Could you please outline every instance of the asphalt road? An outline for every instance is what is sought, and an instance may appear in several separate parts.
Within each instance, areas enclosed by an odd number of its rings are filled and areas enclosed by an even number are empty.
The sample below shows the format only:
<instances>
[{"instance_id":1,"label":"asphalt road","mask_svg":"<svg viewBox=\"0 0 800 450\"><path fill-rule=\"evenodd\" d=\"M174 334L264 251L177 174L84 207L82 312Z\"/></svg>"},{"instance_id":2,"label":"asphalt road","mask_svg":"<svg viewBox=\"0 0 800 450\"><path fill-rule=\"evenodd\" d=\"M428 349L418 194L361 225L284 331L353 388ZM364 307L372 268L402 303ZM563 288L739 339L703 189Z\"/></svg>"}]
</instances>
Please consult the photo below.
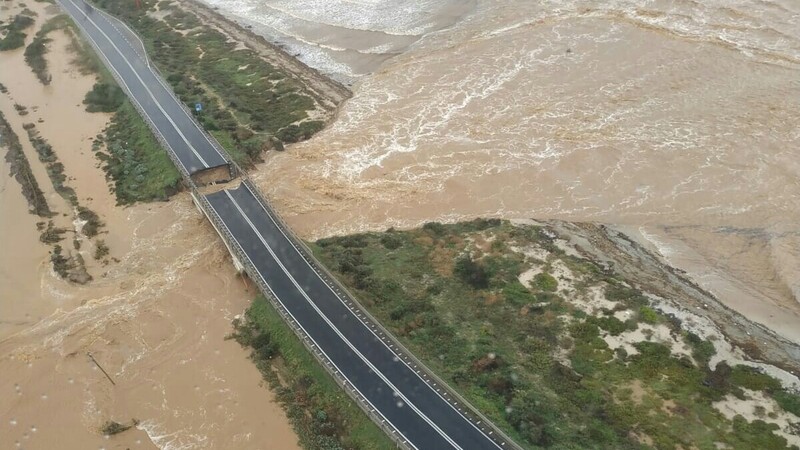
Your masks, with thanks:
<instances>
[{"instance_id":1,"label":"asphalt road","mask_svg":"<svg viewBox=\"0 0 800 450\"><path fill-rule=\"evenodd\" d=\"M506 444L499 444L448 401L445 394L426 381L426 373L394 350L390 340L381 339L382 333L345 294L334 292L286 231L282 229L269 206L262 203L247 182L237 188L222 190L205 196L214 212L230 233L277 300L344 379L347 385L359 393L382 420L403 437L410 447L420 449L503 449ZM82 28L102 54L105 62L127 88L128 93L155 127L189 174L228 163L148 65L144 51L135 38L121 23L102 14L80 0L59 0L60 4Z\"/></svg>"},{"instance_id":2,"label":"asphalt road","mask_svg":"<svg viewBox=\"0 0 800 450\"><path fill-rule=\"evenodd\" d=\"M228 164L227 160L217 150L204 133L192 119L149 66L143 54L143 50L121 23L99 12L82 0L59 0L59 4L65 9L100 51L107 66L127 88L132 99L178 157L181 163L190 175L199 171Z\"/></svg>"},{"instance_id":3,"label":"asphalt road","mask_svg":"<svg viewBox=\"0 0 800 450\"><path fill-rule=\"evenodd\" d=\"M225 225L251 261L276 298L355 389L400 433L415 447L421 449L495 449L502 448L464 416L423 379L422 374L413 368L413 363L407 363L378 336L378 332L367 319L358 315L358 310L346 296L337 294L319 275L303 256L302 252L280 227L268 205L263 205L247 184L242 184L239 188L219 191L206 197Z\"/></svg>"}]
</instances>

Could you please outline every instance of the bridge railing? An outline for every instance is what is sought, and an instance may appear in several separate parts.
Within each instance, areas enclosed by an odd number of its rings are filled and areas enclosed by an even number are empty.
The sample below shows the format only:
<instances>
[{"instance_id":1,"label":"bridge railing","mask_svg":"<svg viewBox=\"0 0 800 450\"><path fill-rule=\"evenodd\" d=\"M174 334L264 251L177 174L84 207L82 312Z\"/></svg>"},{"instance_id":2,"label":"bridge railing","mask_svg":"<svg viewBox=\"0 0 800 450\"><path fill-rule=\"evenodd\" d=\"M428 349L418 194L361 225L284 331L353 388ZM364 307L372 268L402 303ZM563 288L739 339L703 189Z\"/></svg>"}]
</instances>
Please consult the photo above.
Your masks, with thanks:
<instances>
[{"instance_id":1,"label":"bridge railing","mask_svg":"<svg viewBox=\"0 0 800 450\"><path fill-rule=\"evenodd\" d=\"M223 239L227 241L239 260L243 265L247 274L256 284L278 313L307 349L327 372L331 375L333 379L354 401L367 415L377 425L392 439L399 448L410 450L412 447L399 431L392 427L368 402L345 378L288 312L274 294L241 246L206 198L202 195L198 195L199 205L209 219L221 233Z\"/></svg>"},{"instance_id":2,"label":"bridge railing","mask_svg":"<svg viewBox=\"0 0 800 450\"><path fill-rule=\"evenodd\" d=\"M424 373L423 380L429 385L485 434L502 448L518 450L524 450L519 445L461 395L453 389L432 370L420 360L387 329L358 301L356 296L335 277L316 257L313 252L302 239L297 236L288 225L285 220L270 204L246 173L243 177L243 183L247 185L261 203L267 213L273 217L298 250L301 255L315 270L320 277L333 291L338 296L346 296L352 303L344 303L350 308L366 317L366 321L373 325L379 330L378 337L407 364Z\"/></svg>"},{"instance_id":3,"label":"bridge railing","mask_svg":"<svg viewBox=\"0 0 800 450\"><path fill-rule=\"evenodd\" d=\"M259 200L267 213L273 217L301 255L315 270L320 277L339 296L346 296L350 301L345 304L362 316L379 330L378 335L405 363L421 371L424 380L459 412L503 448L523 449L431 370L410 351L388 330L358 302L357 298L318 260L311 249L293 232L284 219L270 204L244 170L230 157L213 136L209 135L186 106L163 80L157 67L148 63L160 83L182 108L210 143L231 166L232 176L241 175L243 182ZM305 346L337 383L376 424L401 448L411 449L410 443L377 412L358 391L353 388L291 316L280 303L230 231L203 194L199 192L198 187L170 144L166 141L123 82L99 47L79 23L75 20L77 28L95 50L148 126L180 172L187 186L199 203L199 207L213 224L244 266L247 273ZM121 24L137 37L146 52L143 42L136 32L123 22L96 8L107 17Z\"/></svg>"},{"instance_id":4,"label":"bridge railing","mask_svg":"<svg viewBox=\"0 0 800 450\"><path fill-rule=\"evenodd\" d=\"M175 93L171 86L165 82L165 78L158 67L150 61L144 41L138 33L124 21L115 17L101 9L92 5L91 7L105 17L113 26L118 23L131 35L137 40L142 49L142 56L147 65L153 72L158 82L170 96L182 109L186 115L193 123L208 142L227 163L231 164L233 162L228 153L214 137L209 134L203 126L199 123L194 114L188 107ZM238 173L234 172L232 165L231 167L231 178L237 177Z\"/></svg>"}]
</instances>

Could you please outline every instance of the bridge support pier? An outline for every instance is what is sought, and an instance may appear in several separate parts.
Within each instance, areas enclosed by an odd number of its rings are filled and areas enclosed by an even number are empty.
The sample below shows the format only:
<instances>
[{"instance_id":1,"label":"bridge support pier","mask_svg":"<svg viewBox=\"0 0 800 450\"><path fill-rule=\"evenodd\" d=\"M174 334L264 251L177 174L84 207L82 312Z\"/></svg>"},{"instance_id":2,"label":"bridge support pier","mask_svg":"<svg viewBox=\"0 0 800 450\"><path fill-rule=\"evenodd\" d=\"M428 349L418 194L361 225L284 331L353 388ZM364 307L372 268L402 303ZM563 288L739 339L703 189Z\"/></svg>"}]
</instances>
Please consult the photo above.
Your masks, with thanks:
<instances>
[{"instance_id":1,"label":"bridge support pier","mask_svg":"<svg viewBox=\"0 0 800 450\"><path fill-rule=\"evenodd\" d=\"M214 222L200 205L200 203L196 196L200 194L194 191L190 193L193 203L198 210L206 217L220 237L231 257L235 269L238 274L243 273L245 269L244 266L229 245L223 234L222 234L217 226Z\"/></svg>"}]
</instances>

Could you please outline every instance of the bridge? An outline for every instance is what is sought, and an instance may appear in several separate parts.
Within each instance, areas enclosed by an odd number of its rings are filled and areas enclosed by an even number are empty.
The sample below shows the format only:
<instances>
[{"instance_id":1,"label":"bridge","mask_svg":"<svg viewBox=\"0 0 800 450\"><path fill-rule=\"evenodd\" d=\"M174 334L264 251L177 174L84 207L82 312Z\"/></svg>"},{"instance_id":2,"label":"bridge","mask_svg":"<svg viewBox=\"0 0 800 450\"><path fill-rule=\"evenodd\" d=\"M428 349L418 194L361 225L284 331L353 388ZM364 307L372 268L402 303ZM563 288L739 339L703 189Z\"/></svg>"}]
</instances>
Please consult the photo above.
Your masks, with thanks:
<instances>
[{"instance_id":1,"label":"bridge","mask_svg":"<svg viewBox=\"0 0 800 450\"><path fill-rule=\"evenodd\" d=\"M412 355L358 303L313 256L310 250L295 236L254 185L213 138L207 134L167 85L147 57L144 45L135 33L123 23L82 0L57 0L58 4L70 15L146 121L181 173L197 207L209 220L230 252L237 270L246 272L320 363L378 426L402 449L502 449L519 447ZM204 194L199 187L215 183L227 183L213 193Z\"/></svg>"}]
</instances>

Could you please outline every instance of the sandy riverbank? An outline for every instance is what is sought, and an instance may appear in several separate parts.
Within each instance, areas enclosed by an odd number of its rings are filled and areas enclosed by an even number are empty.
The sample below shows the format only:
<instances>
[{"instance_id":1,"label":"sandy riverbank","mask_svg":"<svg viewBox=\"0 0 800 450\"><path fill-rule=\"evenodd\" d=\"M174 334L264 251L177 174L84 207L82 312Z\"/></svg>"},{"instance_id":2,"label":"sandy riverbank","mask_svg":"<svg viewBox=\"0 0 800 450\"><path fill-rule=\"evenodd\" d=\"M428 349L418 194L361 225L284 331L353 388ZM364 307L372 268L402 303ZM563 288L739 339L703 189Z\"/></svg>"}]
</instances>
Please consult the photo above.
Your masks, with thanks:
<instances>
[{"instance_id":1,"label":"sandy riverbank","mask_svg":"<svg viewBox=\"0 0 800 450\"><path fill-rule=\"evenodd\" d=\"M79 287L57 278L50 266L47 245L40 243L36 223L42 219L30 214L17 182L9 177L6 164L0 176L0 233L5 237L0 264L0 388L6 400L0 404L0 433L3 447L49 448L68 442L74 448L258 448L295 449L298 441L272 393L261 385L261 376L236 342L224 340L231 329L231 320L247 306L256 292L235 274L222 244L184 193L167 203L118 207L91 148L91 138L101 132L110 117L85 112L81 101L94 82L94 77L79 74L70 63L69 36L60 31L52 33L46 58L53 78L50 86L42 86L24 61L23 49L0 53L0 81L9 91L0 96L0 109L19 137L37 179L53 209L59 213L56 225L73 228L67 204L54 190L23 129L23 123L36 123L40 134L51 143L80 202L97 213L105 224L103 235L117 261L104 266L87 257L94 281ZM98 430L107 419L123 422L139 419L139 426L107 440ZM40 25L59 11L41 2L26 5L37 13L36 24L28 30L28 43ZM90 351L115 381L113 387L86 356ZM23 8L18 2L4 4L4 14L15 15ZM12 106L17 103L26 107L29 114L21 117Z\"/></svg>"}]
</instances>

